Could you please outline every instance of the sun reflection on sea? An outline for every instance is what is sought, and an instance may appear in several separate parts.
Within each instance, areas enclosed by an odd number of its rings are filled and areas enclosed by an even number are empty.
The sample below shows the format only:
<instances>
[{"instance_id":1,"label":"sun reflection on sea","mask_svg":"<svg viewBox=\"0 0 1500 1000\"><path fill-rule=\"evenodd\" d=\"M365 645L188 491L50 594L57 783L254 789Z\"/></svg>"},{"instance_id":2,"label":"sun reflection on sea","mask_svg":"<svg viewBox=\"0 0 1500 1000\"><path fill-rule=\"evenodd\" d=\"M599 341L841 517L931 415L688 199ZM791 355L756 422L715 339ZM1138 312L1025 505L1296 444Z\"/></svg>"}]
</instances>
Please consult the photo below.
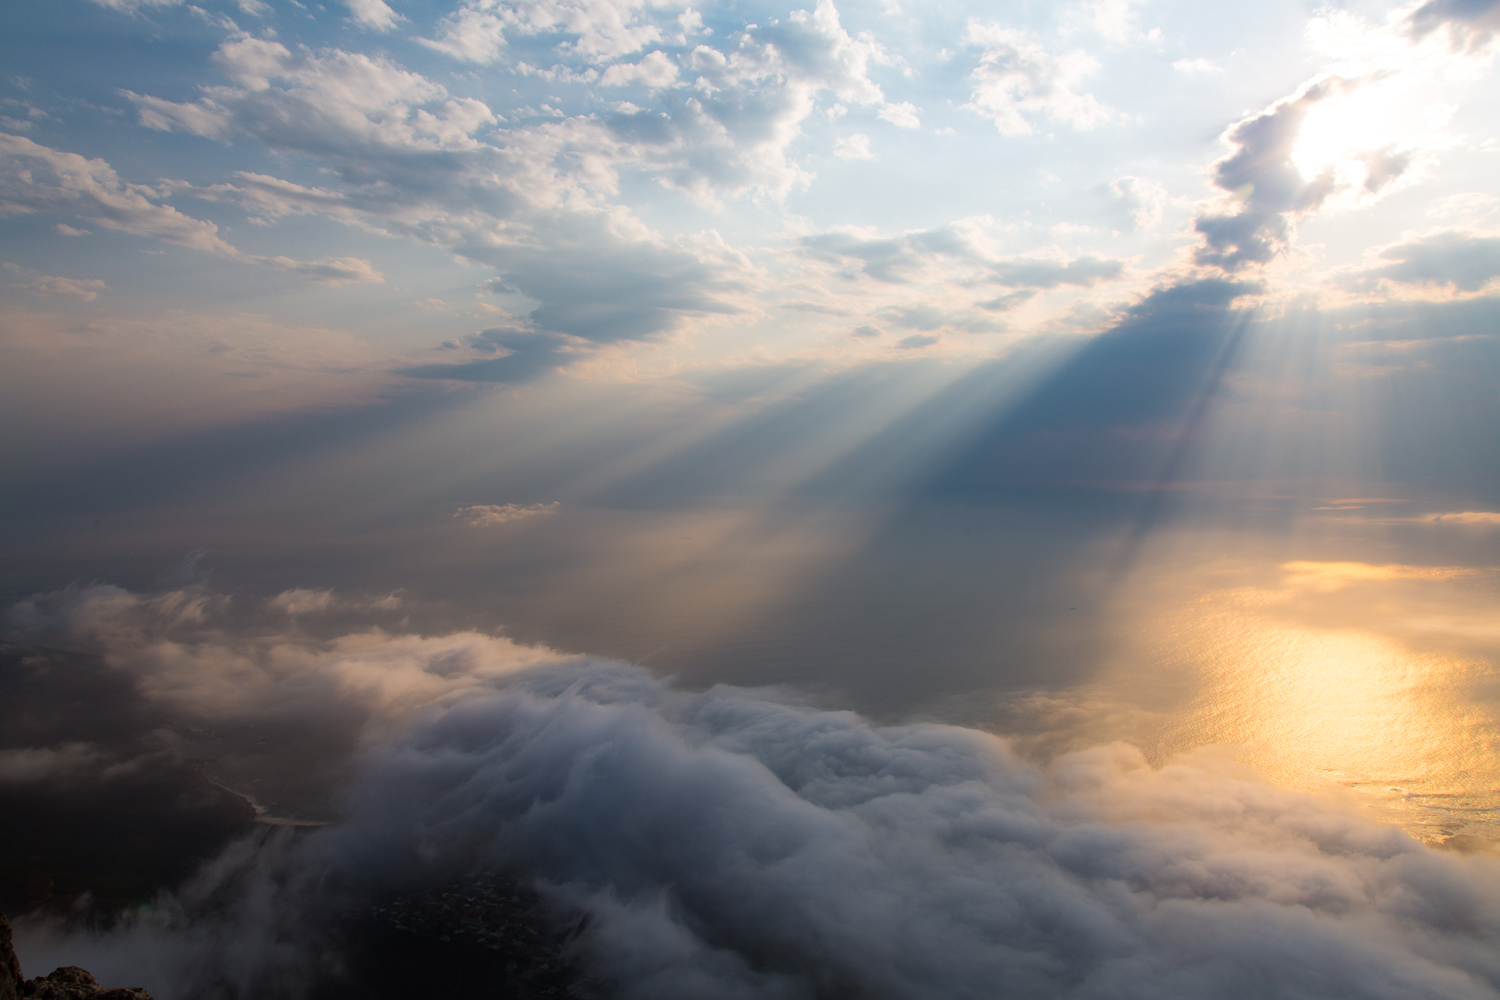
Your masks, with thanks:
<instances>
[{"instance_id":1,"label":"sun reflection on sea","mask_svg":"<svg viewBox=\"0 0 1500 1000\"><path fill-rule=\"evenodd\" d=\"M1158 762L1207 746L1250 766L1280 786L1341 798L1432 843L1500 845L1500 688L1493 598L1481 572L1471 569L1302 560L1164 573L1146 598L1137 598L1136 641L1098 688L1149 710L1124 737L1139 743Z\"/></svg>"}]
</instances>

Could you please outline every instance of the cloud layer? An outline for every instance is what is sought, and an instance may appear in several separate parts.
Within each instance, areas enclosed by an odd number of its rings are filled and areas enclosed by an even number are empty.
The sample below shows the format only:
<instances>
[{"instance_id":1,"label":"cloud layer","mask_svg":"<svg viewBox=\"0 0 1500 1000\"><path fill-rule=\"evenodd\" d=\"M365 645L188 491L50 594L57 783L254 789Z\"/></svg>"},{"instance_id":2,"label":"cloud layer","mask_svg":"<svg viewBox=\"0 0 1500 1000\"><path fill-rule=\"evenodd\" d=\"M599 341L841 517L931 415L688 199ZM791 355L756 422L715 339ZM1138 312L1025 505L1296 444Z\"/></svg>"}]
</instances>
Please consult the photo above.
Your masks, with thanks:
<instances>
[{"instance_id":1,"label":"cloud layer","mask_svg":"<svg viewBox=\"0 0 1500 1000\"><path fill-rule=\"evenodd\" d=\"M1014 997L1226 998L1248 996L1493 998L1500 983L1500 862L1440 853L1201 754L1155 770L1126 745L1099 746L1040 766L1019 760L998 737L936 724L877 727L852 714L811 709L784 693L721 687L688 693L628 664L565 658L475 635L425 638L377 631L320 641L286 632L258 636L227 630L223 595L187 591L148 598L97 588L17 610L12 621L96 645L152 701L222 719L286 712L312 727L333 716L367 719L342 821L301 838L249 841L227 852L174 900L102 937L50 942L40 930L22 938L23 959L65 947L97 973L143 981L162 996L244 996L286 988L328 945L319 924L372 896L492 870L531 879L561 908L589 915L579 952L593 974L625 997L991 997L999 984Z\"/></svg>"}]
</instances>

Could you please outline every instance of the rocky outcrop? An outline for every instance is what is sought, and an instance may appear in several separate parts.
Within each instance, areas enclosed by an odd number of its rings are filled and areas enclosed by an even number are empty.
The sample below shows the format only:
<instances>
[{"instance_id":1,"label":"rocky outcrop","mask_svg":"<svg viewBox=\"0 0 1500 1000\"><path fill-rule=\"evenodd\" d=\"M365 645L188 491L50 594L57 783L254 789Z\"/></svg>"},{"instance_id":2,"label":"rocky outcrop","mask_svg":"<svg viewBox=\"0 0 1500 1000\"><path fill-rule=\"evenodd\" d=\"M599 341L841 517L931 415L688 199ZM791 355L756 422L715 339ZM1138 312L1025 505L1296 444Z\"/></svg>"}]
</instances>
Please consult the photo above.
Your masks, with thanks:
<instances>
[{"instance_id":1,"label":"rocky outcrop","mask_svg":"<svg viewBox=\"0 0 1500 1000\"><path fill-rule=\"evenodd\" d=\"M18 959L13 948L11 928L3 913L0 913L0 1000L20 1000L24 984Z\"/></svg>"},{"instance_id":2,"label":"rocky outcrop","mask_svg":"<svg viewBox=\"0 0 1500 1000\"><path fill-rule=\"evenodd\" d=\"M0 1000L153 1000L144 988L105 988L85 969L74 966L60 967L45 977L38 977L28 981L23 979L18 959L13 948L11 929L4 915L0 913Z\"/></svg>"}]
</instances>

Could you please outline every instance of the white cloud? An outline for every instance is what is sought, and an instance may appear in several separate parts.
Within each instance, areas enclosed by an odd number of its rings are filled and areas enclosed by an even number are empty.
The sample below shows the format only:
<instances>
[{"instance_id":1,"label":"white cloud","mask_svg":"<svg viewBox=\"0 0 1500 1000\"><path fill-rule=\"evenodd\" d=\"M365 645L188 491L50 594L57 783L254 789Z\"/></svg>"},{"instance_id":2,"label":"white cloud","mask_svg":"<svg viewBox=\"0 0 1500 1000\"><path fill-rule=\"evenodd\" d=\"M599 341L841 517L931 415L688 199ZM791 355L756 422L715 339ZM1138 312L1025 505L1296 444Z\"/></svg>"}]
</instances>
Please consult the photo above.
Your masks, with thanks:
<instances>
[{"instance_id":1,"label":"white cloud","mask_svg":"<svg viewBox=\"0 0 1500 1000\"><path fill-rule=\"evenodd\" d=\"M1171 64L1174 71L1188 76L1222 74L1226 72L1223 68L1209 60L1200 57L1178 59Z\"/></svg>"},{"instance_id":2,"label":"white cloud","mask_svg":"<svg viewBox=\"0 0 1500 1000\"><path fill-rule=\"evenodd\" d=\"M393 30L399 21L404 19L382 0L342 0L350 12L351 20L368 29L383 32Z\"/></svg>"},{"instance_id":3,"label":"white cloud","mask_svg":"<svg viewBox=\"0 0 1500 1000\"><path fill-rule=\"evenodd\" d=\"M1160 222L1167 199L1166 189L1160 184L1147 178L1127 176L1116 179L1109 186L1111 193L1115 196L1119 209L1129 214L1136 230L1148 230Z\"/></svg>"},{"instance_id":4,"label":"white cloud","mask_svg":"<svg viewBox=\"0 0 1500 1000\"><path fill-rule=\"evenodd\" d=\"M217 235L217 225L183 215L173 207L155 202L152 188L124 183L106 162L44 147L24 137L0 134L0 214L61 213L81 218L102 227L222 255L235 256L239 253Z\"/></svg>"},{"instance_id":5,"label":"white cloud","mask_svg":"<svg viewBox=\"0 0 1500 1000\"><path fill-rule=\"evenodd\" d=\"M143 8L177 6L181 4L184 0L91 0L94 4L126 13L134 13Z\"/></svg>"},{"instance_id":6,"label":"white cloud","mask_svg":"<svg viewBox=\"0 0 1500 1000\"><path fill-rule=\"evenodd\" d=\"M873 159L874 155L869 146L869 137L861 132L837 139L833 147L834 156L847 160L860 159Z\"/></svg>"},{"instance_id":7,"label":"white cloud","mask_svg":"<svg viewBox=\"0 0 1500 1000\"><path fill-rule=\"evenodd\" d=\"M422 43L458 59L483 64L496 62L507 47L507 34L524 37L561 32L574 36L564 47L567 52L599 65L663 40L663 31L650 20L655 5L639 0L523 0L513 3L497 0L468 0L455 12L446 16L439 26L439 37ZM669 12L686 9L686 3L670 5Z\"/></svg>"},{"instance_id":8,"label":"white cloud","mask_svg":"<svg viewBox=\"0 0 1500 1000\"><path fill-rule=\"evenodd\" d=\"M13 287L20 287L39 295L60 295L77 298L87 301L96 300L99 292L110 290L106 283L98 279L79 279L56 276L46 276L32 270L23 268L11 262L6 262L3 267L21 278L23 282Z\"/></svg>"},{"instance_id":9,"label":"white cloud","mask_svg":"<svg viewBox=\"0 0 1500 1000\"><path fill-rule=\"evenodd\" d=\"M69 955L94 970L174 996L203 993L206 978L241 995L265 994L268 980L295 981L329 954L322 930L390 885L440 889L462 873L495 871L533 879L561 911L585 918L572 945L621 996L674 1000L816 996L834 982L842 996L987 996L998 982L1019 997L1086 995L1218 1000L1241 995L1246 981L1266 995L1478 1000L1494 993L1500 932L1500 871L1493 859L1440 852L1311 797L1280 790L1211 753L1178 758L1157 769L1123 743L1091 748L1036 765L987 732L940 725L876 726L851 713L804 708L787 694L719 686L703 692L680 691L636 666L571 657L470 631L427 637L370 630L329 639L232 628L229 601L199 590L144 597L99 586L34 602L30 618L57 623L71 644L97 650L152 703L226 725L273 718L286 731L317 730L325 747L340 739L359 760L339 823L299 836L241 843L215 861L196 886L107 930L66 940ZM4 761L20 774L49 773L92 758L87 745Z\"/></svg>"},{"instance_id":10,"label":"white cloud","mask_svg":"<svg viewBox=\"0 0 1500 1000\"><path fill-rule=\"evenodd\" d=\"M533 517L558 513L560 503L555 501L550 503L541 503L529 505L508 504L500 505L476 505L460 508L451 516L473 527L488 527Z\"/></svg>"},{"instance_id":11,"label":"white cloud","mask_svg":"<svg viewBox=\"0 0 1500 1000\"><path fill-rule=\"evenodd\" d=\"M215 137L247 135L278 151L311 157L349 180L339 188L317 188L244 172L231 183L190 190L200 197L237 202L262 219L310 213L431 244L501 270L515 287L542 303L530 318L542 329L596 341L646 339L673 329L687 317L738 313L753 275L748 263L712 232L665 241L627 212L606 207L621 164L646 159L642 146L629 143L628 114L605 121L587 115L507 131L503 146L491 144L481 134L497 118L478 100L450 98L444 87L387 61L335 50L294 53L277 43L240 38L222 45L215 60L238 85L208 88L196 103L179 104L133 95L147 124ZM354 280L362 276L356 263L324 262L305 273L323 280Z\"/></svg>"},{"instance_id":12,"label":"white cloud","mask_svg":"<svg viewBox=\"0 0 1500 1000\"><path fill-rule=\"evenodd\" d=\"M969 107L991 120L1003 135L1025 135L1035 131L1031 119L1037 117L1088 130L1110 119L1115 112L1098 102L1092 94L1079 92L1076 87L1099 68L1096 60L1080 51L1059 55L1050 54L1025 31L970 21L963 36L967 44L984 48L972 77L976 81Z\"/></svg>"},{"instance_id":13,"label":"white cloud","mask_svg":"<svg viewBox=\"0 0 1500 1000\"><path fill-rule=\"evenodd\" d=\"M879 118L903 128L915 129L920 127L920 110L907 101L898 103L887 103L883 105L878 113Z\"/></svg>"},{"instance_id":14,"label":"white cloud","mask_svg":"<svg viewBox=\"0 0 1500 1000\"><path fill-rule=\"evenodd\" d=\"M673 85L678 79L678 67L664 52L655 51L642 58L638 63L619 63L609 66L599 79L603 86L623 86L637 84L654 89Z\"/></svg>"}]
</instances>

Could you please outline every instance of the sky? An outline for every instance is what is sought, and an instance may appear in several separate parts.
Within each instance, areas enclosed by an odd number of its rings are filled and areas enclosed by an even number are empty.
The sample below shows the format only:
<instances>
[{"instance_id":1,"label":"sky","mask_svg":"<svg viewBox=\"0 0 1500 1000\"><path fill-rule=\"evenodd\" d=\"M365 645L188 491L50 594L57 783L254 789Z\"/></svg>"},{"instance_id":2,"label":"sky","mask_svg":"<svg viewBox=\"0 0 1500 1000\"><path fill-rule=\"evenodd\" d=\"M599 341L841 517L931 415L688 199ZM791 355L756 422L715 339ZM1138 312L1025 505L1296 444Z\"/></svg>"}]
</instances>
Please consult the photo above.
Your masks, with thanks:
<instances>
[{"instance_id":1,"label":"sky","mask_svg":"<svg viewBox=\"0 0 1500 1000\"><path fill-rule=\"evenodd\" d=\"M1495 997L1500 986L1500 353L1500 5L1492 0L1208 5L1162 0L693 4L625 0L61 0L0 10L0 514L1 801L35 818L5 842L27 873L156 902L88 934L44 914L17 923L23 964L93 964L171 997L296 995L333 910L488 870L530 880L558 911L590 916L582 960L621 997L995 996L1229 996ZM159 840L100 846L63 819L98 809L162 831Z\"/></svg>"}]
</instances>

